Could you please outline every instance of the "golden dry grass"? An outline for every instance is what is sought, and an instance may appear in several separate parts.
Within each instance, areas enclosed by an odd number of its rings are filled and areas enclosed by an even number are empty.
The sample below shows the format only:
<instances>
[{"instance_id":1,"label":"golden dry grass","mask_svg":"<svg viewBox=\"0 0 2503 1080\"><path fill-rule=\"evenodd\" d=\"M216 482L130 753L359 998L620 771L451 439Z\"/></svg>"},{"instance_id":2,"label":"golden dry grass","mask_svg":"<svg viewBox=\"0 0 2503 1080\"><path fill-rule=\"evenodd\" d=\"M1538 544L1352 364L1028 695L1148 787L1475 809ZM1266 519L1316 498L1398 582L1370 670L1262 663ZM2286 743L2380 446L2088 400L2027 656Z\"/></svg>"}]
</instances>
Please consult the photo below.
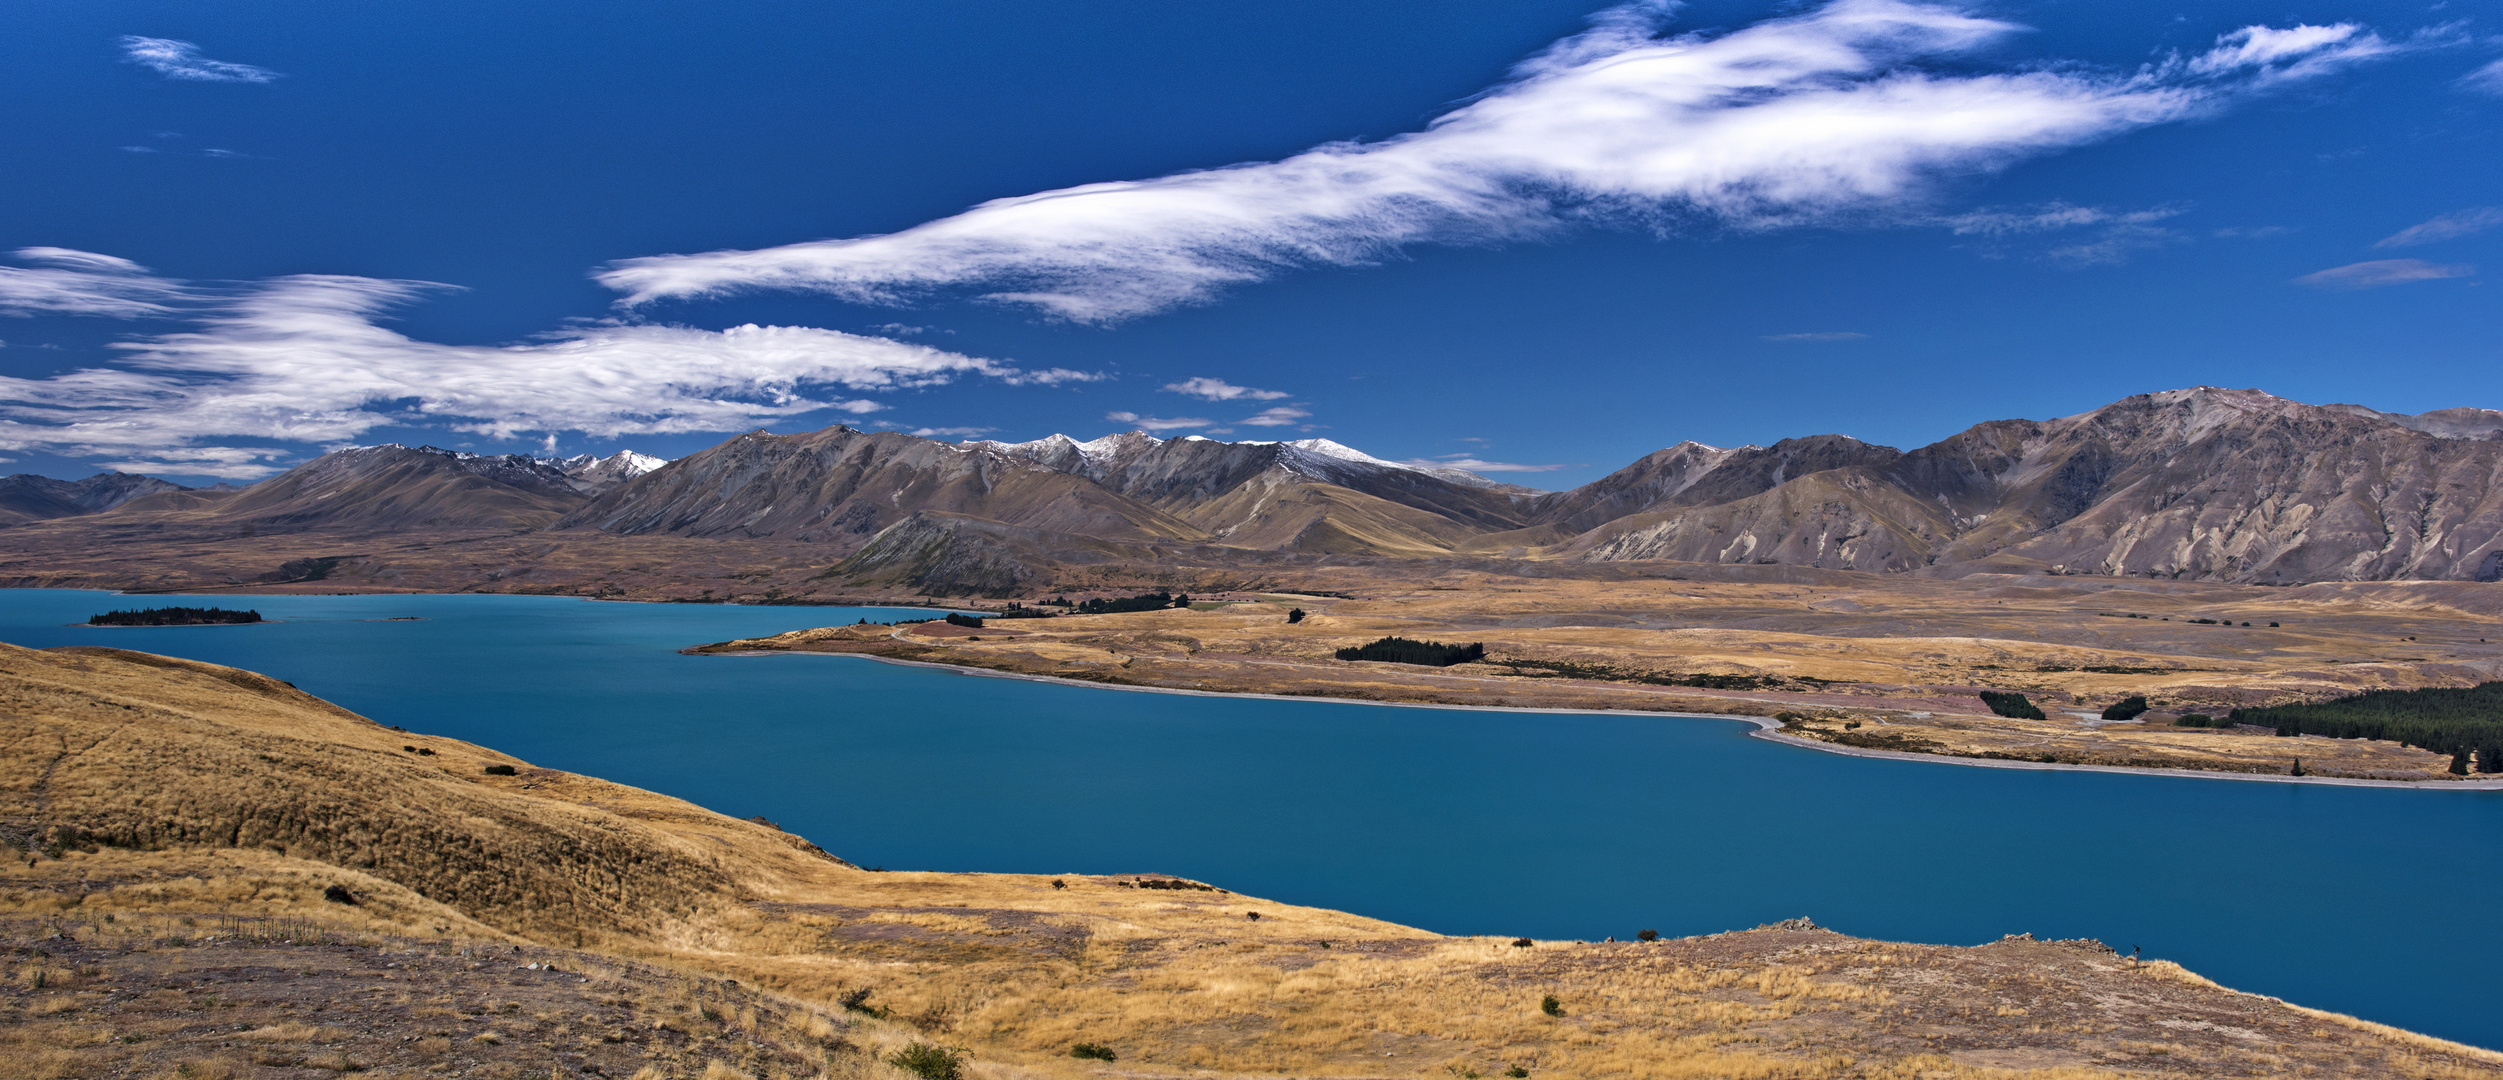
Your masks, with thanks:
<instances>
[{"instance_id":1,"label":"golden dry grass","mask_svg":"<svg viewBox=\"0 0 2503 1080\"><path fill-rule=\"evenodd\" d=\"M1516 1066L1538 1076L1837 1078L2140 1075L2498 1075L2503 1058L2404 1032L2340 1021L2210 985L2164 964L2136 967L2098 947L2016 940L1970 949L1877 943L1795 926L1644 945L1447 937L1352 915L1201 889L1139 889L1137 875L1016 875L865 872L797 838L638 789L532 768L483 748L430 738L431 758L399 749L418 741L245 672L104 650L0 650L0 736L19 749L0 764L0 826L32 851L27 864L0 863L0 919L17 920L16 941L76 941L81 957L17 955L0 996L0 1054L71 1047L56 1072L363 1067L377 1075L553 1052L664 1055L607 1072L696 1080L719 1067L763 1079L900 1076L884 1060L913 1040L971 1048L977 1076L1496 1076ZM174 978L142 987L131 972L289 948L391 976L355 998L361 1020L282 1012L222 1022L222 1052L186 1041L194 1018L236 1008L237 988ZM565 970L541 988L464 976L462 970L514 971L516 946ZM1069 1057L1080 1040L1116 1048L1113 1066ZM406 1033L386 1042L331 1038L370 1027ZM522 765L514 778L484 777L483 763ZM355 892L353 906L323 899L333 883ZM156 1041L115 1041L160 1026Z\"/></svg>"},{"instance_id":2,"label":"golden dry grass","mask_svg":"<svg viewBox=\"0 0 2503 1080\"><path fill-rule=\"evenodd\" d=\"M2445 582L2263 588L2104 579L2014 578L1935 579L1792 571L1801 580L1530 579L1483 571L1418 568L1412 577L1378 576L1359 599L1226 593L1246 600L1206 609L993 622L987 629L835 626L705 647L711 651L836 651L1140 687L1321 696L1397 702L1825 717L1834 722L1801 734L1828 738L1855 721L1904 750L2070 763L2286 773L2297 756L2312 775L2449 782L2448 757L2388 743L2310 738L2292 740L2170 725L2174 716L2394 687L2463 686L2503 677L2503 635L2493 629L2491 587ZM1335 661L1331 651L1388 635L1486 644L1489 661L1442 669ZM2050 715L2043 723L1995 717L1975 694L1984 687L2027 693ZM2158 705L2142 722L2103 724L2100 709L2135 694ZM1699 676L1735 677L1756 684L1739 690L1659 684ZM1288 625L1290 606L1311 616Z\"/></svg>"}]
</instances>

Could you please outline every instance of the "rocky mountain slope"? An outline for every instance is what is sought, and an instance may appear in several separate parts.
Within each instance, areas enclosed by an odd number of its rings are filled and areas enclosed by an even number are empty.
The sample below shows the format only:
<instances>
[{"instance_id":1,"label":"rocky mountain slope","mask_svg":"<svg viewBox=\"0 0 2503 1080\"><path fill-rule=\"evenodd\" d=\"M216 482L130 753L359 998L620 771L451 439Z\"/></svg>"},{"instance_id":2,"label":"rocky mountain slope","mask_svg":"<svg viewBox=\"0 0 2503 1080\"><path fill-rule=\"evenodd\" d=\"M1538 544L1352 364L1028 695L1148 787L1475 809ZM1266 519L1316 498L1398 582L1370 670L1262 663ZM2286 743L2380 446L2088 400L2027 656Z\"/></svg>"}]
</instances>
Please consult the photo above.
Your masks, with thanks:
<instances>
[{"instance_id":1,"label":"rocky mountain slope","mask_svg":"<svg viewBox=\"0 0 2503 1080\"><path fill-rule=\"evenodd\" d=\"M2327 580L2496 579L2503 534L2503 418L2469 409L2398 418L2355 407L2314 407L2254 391L2201 388L2133 397L2087 413L2051 421L1994 421L1882 463L1857 464L1790 480L1759 495L1711 506L1649 512L1612 522L1561 546L1559 554L1594 559L1765 561L1895 572L1927 568L2199 578L2269 583Z\"/></svg>"},{"instance_id":2,"label":"rocky mountain slope","mask_svg":"<svg viewBox=\"0 0 2503 1080\"><path fill-rule=\"evenodd\" d=\"M0 525L101 513L148 495L191 490L180 485L153 477L109 471L78 481L66 481L34 474L17 474L0 479Z\"/></svg>"},{"instance_id":3,"label":"rocky mountain slope","mask_svg":"<svg viewBox=\"0 0 2503 1080\"><path fill-rule=\"evenodd\" d=\"M1572 491L1536 492L1455 470L1393 463L1327 440L1235 442L1122 433L1084 442L1057 435L1028 443L950 442L842 427L787 436L754 431L670 464L633 453L559 461L388 446L338 452L236 493L183 491L147 478L93 479L92 505L128 501L70 519L100 527L177 525L261 530L499 528L792 545L851 579L989 594L1043 578L1054 562L1118 557L1153 564L1173 544L1224 552L1418 559L1665 560L1955 575L1983 572L2113 575L2266 583L2408 579L2503 580L2503 412L2461 408L2405 416L2352 405L2312 406L2253 391L2203 387L2137 396L2064 419L1991 421L1909 452L1831 434L1730 449L1680 442ZM57 516L81 505L48 480L22 483L0 512Z\"/></svg>"}]
</instances>

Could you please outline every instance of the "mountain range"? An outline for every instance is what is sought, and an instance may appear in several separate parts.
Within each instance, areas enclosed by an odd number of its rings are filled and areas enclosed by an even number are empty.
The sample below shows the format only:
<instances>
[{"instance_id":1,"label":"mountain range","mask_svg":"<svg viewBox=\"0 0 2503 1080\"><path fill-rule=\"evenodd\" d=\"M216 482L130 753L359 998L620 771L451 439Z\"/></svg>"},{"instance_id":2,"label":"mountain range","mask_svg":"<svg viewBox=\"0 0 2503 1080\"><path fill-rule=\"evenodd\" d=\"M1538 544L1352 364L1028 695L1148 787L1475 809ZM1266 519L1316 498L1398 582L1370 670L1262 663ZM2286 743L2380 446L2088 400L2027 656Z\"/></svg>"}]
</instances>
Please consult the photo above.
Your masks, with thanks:
<instances>
[{"instance_id":1,"label":"mountain range","mask_svg":"<svg viewBox=\"0 0 2503 1080\"><path fill-rule=\"evenodd\" d=\"M1546 493L1459 470L1394 463L1324 439L1243 443L1127 432L1082 442L1060 435L1030 442L946 441L842 427L791 435L752 432L670 463L635 453L556 460L391 446L341 450L239 491L192 491L156 479L110 473L74 483L20 475L0 482L0 522L74 521L286 531L486 528L727 542L763 541L798 550L848 584L1004 595L1037 586L1069 562L1148 561L1183 547L1199 560L1282 556L1609 562L1668 560L1958 576L1979 573L2142 576L2271 584L2323 581L2503 578L2503 411L2462 408L2405 416L2352 405L2313 406L2255 391L2201 387L2136 396L2059 420L1995 420L1910 452L1828 434L1731 449L1679 442L1581 487Z\"/></svg>"}]
</instances>

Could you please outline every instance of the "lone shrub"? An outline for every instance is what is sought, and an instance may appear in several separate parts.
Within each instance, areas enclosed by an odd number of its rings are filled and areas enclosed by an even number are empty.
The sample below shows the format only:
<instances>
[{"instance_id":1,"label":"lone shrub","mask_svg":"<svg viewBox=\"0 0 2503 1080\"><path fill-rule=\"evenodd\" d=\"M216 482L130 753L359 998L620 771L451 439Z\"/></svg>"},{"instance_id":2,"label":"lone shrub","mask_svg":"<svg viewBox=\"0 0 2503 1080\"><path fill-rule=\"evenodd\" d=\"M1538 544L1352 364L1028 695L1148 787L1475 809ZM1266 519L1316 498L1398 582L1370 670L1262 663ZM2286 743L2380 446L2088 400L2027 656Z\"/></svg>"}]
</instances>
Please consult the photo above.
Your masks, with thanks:
<instances>
[{"instance_id":1,"label":"lone shrub","mask_svg":"<svg viewBox=\"0 0 2503 1080\"><path fill-rule=\"evenodd\" d=\"M1249 921L1259 921L1262 917L1260 913L1256 911L1247 911L1246 915Z\"/></svg>"},{"instance_id":2,"label":"lone shrub","mask_svg":"<svg viewBox=\"0 0 2503 1080\"><path fill-rule=\"evenodd\" d=\"M1543 996L1540 1006L1542 1012L1550 1016L1560 1017L1564 1014L1559 999L1552 995Z\"/></svg>"},{"instance_id":3,"label":"lone shrub","mask_svg":"<svg viewBox=\"0 0 2503 1080\"><path fill-rule=\"evenodd\" d=\"M326 901L353 906L357 904L358 900L352 892L343 885L331 884L325 888L323 895Z\"/></svg>"},{"instance_id":4,"label":"lone shrub","mask_svg":"<svg viewBox=\"0 0 2503 1080\"><path fill-rule=\"evenodd\" d=\"M1521 1066L1515 1065L1506 1070L1502 1075L1513 1080L1522 1080L1530 1075L1527 1069Z\"/></svg>"},{"instance_id":5,"label":"lone shrub","mask_svg":"<svg viewBox=\"0 0 2503 1080\"><path fill-rule=\"evenodd\" d=\"M1513 940L1512 945L1517 948L1529 948L1533 946L1533 941L1526 937L1521 937Z\"/></svg>"},{"instance_id":6,"label":"lone shrub","mask_svg":"<svg viewBox=\"0 0 2503 1080\"><path fill-rule=\"evenodd\" d=\"M1069 1053L1072 1058L1111 1062L1117 1060L1116 1052L1108 1047L1098 1044L1082 1042L1073 1045Z\"/></svg>"},{"instance_id":7,"label":"lone shrub","mask_svg":"<svg viewBox=\"0 0 2503 1080\"><path fill-rule=\"evenodd\" d=\"M926 1080L962 1080L963 1054L953 1049L916 1041L890 1056L887 1062L897 1068Z\"/></svg>"},{"instance_id":8,"label":"lone shrub","mask_svg":"<svg viewBox=\"0 0 2503 1080\"><path fill-rule=\"evenodd\" d=\"M1065 890L1068 886L1066 881L1062 879L1055 879L1051 882L1051 886L1056 890Z\"/></svg>"},{"instance_id":9,"label":"lone shrub","mask_svg":"<svg viewBox=\"0 0 2503 1080\"><path fill-rule=\"evenodd\" d=\"M515 766L499 764L486 766L484 770L485 775L504 776L514 776L518 774Z\"/></svg>"},{"instance_id":10,"label":"lone shrub","mask_svg":"<svg viewBox=\"0 0 2503 1080\"><path fill-rule=\"evenodd\" d=\"M2150 709L2146 699L2143 695L2135 695L2109 706L2102 711L2101 718L2106 721L2123 722L2132 720Z\"/></svg>"},{"instance_id":11,"label":"lone shrub","mask_svg":"<svg viewBox=\"0 0 2503 1080\"><path fill-rule=\"evenodd\" d=\"M1307 613L1303 609L1297 608L1292 608L1287 614L1287 624L1293 624L1300 623L1307 617Z\"/></svg>"},{"instance_id":12,"label":"lone shrub","mask_svg":"<svg viewBox=\"0 0 2503 1080\"><path fill-rule=\"evenodd\" d=\"M1658 930L1645 928L1639 931L1635 936L1637 941L1650 942L1658 940L1660 936Z\"/></svg>"},{"instance_id":13,"label":"lone shrub","mask_svg":"<svg viewBox=\"0 0 2503 1080\"><path fill-rule=\"evenodd\" d=\"M888 1015L885 1009L868 1005L867 1002L873 991L869 988L859 988L841 995L837 999L839 1004L847 1011L859 1013L881 1019Z\"/></svg>"}]
</instances>

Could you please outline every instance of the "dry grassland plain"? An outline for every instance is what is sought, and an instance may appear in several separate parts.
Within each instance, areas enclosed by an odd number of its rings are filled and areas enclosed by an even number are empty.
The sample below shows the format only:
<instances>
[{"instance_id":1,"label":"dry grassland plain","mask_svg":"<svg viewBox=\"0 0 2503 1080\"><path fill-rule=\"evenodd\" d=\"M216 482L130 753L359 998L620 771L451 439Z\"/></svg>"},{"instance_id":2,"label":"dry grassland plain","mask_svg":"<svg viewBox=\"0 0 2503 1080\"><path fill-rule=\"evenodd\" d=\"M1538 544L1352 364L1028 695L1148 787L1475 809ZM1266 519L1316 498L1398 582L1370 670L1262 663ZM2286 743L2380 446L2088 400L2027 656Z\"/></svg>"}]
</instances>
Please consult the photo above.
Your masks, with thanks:
<instances>
[{"instance_id":1,"label":"dry grassland plain","mask_svg":"<svg viewBox=\"0 0 2503 1080\"><path fill-rule=\"evenodd\" d=\"M18 857L0 864L0 1054L27 1077L603 1077L609 1080L900 1077L891 1056L916 1042L964 1051L968 1077L1432 1077L2003 1078L2503 1075L2503 1056L2221 988L2165 962L2135 964L2096 943L2011 939L1973 949L1884 943L1792 924L1676 941L1599 943L1446 937L1350 914L1283 905L1153 873L1039 876L868 872L782 830L596 779L533 767L482 747L384 727L250 672L111 649L0 649L0 824ZM1080 1041L1109 1048L1116 1062L1071 1057Z\"/></svg>"},{"instance_id":2,"label":"dry grassland plain","mask_svg":"<svg viewBox=\"0 0 2503 1080\"><path fill-rule=\"evenodd\" d=\"M980 630L934 623L908 627L836 626L702 646L691 652L834 651L1129 686L1482 706L1641 710L1789 718L1789 735L1830 745L2036 763L2289 774L2296 758L2312 777L2458 784L2446 756L2393 743L2175 726L2180 714L2337 697L2367 689L2469 686L2503 677L2503 585L2456 582L2339 584L2271 588L2094 578L1984 576L1950 580L1787 569L1671 566L1647 577L1606 580L1535 578L1459 569L1402 581L1355 571L1330 580L1339 596L1228 591L1196 594L1192 610L991 621ZM1389 636L1486 645L1487 660L1444 668L1333 660L1334 650ZM2047 715L2043 722L1996 717L1976 695L1986 689L2025 692ZM2101 721L2104 706L2145 695L2156 708L2130 723Z\"/></svg>"}]
</instances>

